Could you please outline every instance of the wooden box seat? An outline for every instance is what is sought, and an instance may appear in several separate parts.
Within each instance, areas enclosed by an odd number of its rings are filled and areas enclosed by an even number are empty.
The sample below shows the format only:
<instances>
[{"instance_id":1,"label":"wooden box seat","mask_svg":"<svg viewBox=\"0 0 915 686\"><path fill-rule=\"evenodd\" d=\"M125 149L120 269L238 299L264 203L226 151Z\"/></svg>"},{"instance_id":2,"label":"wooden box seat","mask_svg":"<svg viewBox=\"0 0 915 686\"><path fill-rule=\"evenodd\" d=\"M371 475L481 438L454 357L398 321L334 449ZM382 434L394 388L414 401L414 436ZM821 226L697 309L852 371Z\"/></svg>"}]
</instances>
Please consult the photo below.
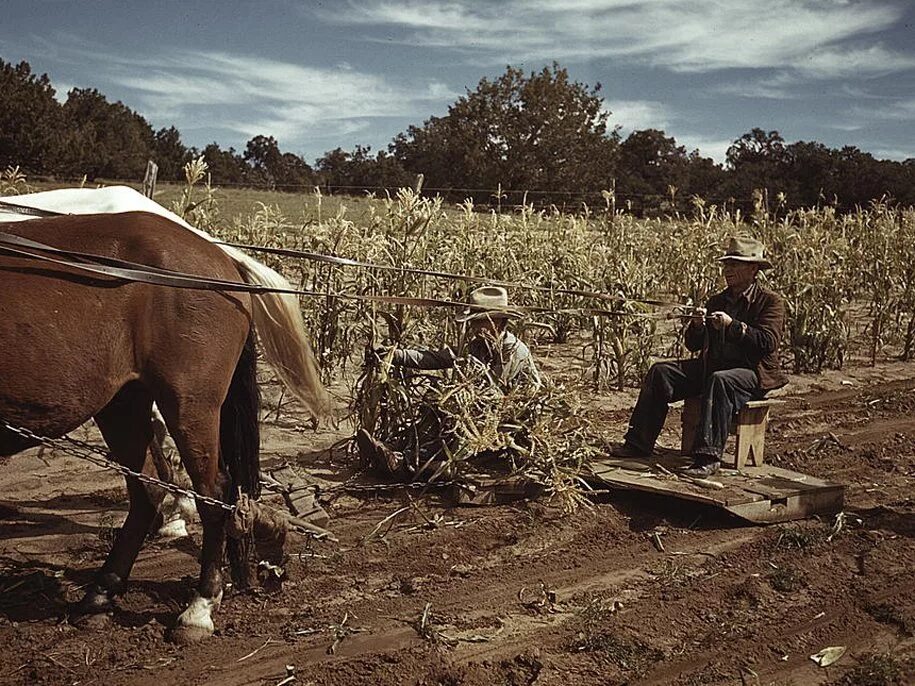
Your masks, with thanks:
<instances>
[{"instance_id":1,"label":"wooden box seat","mask_svg":"<svg viewBox=\"0 0 915 686\"><path fill-rule=\"evenodd\" d=\"M736 434L735 464L736 469L741 469L749 462L754 466L762 466L764 462L765 435L771 408L779 404L783 404L783 400L771 398L750 401L737 414L731 426L731 433ZM701 412L701 397L695 397L684 400L681 418L681 455L689 455L697 432Z\"/></svg>"}]
</instances>

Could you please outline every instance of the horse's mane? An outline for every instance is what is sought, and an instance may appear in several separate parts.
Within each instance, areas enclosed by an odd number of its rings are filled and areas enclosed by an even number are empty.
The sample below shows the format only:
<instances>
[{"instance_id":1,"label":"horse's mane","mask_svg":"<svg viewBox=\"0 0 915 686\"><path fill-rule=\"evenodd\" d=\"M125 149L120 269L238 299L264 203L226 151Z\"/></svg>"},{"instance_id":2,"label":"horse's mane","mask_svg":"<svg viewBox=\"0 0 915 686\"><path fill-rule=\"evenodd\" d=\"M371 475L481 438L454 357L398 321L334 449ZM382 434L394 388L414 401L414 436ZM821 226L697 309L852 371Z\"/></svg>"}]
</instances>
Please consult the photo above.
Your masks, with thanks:
<instances>
[{"instance_id":1,"label":"horse's mane","mask_svg":"<svg viewBox=\"0 0 915 686\"><path fill-rule=\"evenodd\" d=\"M256 294L252 299L255 327L266 359L290 391L303 402L315 417L322 417L330 411L330 399L320 380L319 368L309 341L297 296L286 294ZM240 250L220 244L208 233L187 223L184 219L133 189L125 186L113 186L97 189L63 189L16 196L7 200L21 206L69 214L92 214L142 211L160 215L217 245L232 259L245 283L292 290L291 284L279 273ZM0 222L30 220L32 216L0 213Z\"/></svg>"}]
</instances>

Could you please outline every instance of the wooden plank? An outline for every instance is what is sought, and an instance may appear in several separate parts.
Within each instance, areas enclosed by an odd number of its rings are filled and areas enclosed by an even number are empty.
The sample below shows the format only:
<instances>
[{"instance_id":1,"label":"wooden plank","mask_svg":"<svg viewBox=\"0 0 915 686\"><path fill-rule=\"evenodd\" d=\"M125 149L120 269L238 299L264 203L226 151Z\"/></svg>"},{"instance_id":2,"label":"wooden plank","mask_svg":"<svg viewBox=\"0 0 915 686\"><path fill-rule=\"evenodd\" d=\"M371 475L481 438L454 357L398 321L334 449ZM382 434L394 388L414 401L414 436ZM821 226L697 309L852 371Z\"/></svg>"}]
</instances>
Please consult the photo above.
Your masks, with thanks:
<instances>
[{"instance_id":1,"label":"wooden plank","mask_svg":"<svg viewBox=\"0 0 915 686\"><path fill-rule=\"evenodd\" d=\"M500 504L522 499L530 499L535 498L542 494L544 488L541 484L522 477L512 477L496 478L479 475L474 475L463 479L459 482L454 484L451 489L451 498L459 505L474 505L479 506Z\"/></svg>"},{"instance_id":2,"label":"wooden plank","mask_svg":"<svg viewBox=\"0 0 915 686\"><path fill-rule=\"evenodd\" d=\"M693 480L665 473L654 465L659 464L671 473L688 462L668 454L663 454L647 460L635 460L609 457L592 464L593 480L603 486L645 492L700 503L728 511L752 522L767 523L801 518L817 513L838 511L844 500L844 486L792 471L770 466L748 467L741 471L726 469L708 480L721 484L721 488L706 488L700 486Z\"/></svg>"},{"instance_id":3,"label":"wooden plank","mask_svg":"<svg viewBox=\"0 0 915 686\"><path fill-rule=\"evenodd\" d=\"M269 472L270 479L277 490L282 494L287 506L292 514L306 521L322 527L326 526L330 520L330 516L317 501L317 485L309 482L290 466L287 465Z\"/></svg>"}]
</instances>

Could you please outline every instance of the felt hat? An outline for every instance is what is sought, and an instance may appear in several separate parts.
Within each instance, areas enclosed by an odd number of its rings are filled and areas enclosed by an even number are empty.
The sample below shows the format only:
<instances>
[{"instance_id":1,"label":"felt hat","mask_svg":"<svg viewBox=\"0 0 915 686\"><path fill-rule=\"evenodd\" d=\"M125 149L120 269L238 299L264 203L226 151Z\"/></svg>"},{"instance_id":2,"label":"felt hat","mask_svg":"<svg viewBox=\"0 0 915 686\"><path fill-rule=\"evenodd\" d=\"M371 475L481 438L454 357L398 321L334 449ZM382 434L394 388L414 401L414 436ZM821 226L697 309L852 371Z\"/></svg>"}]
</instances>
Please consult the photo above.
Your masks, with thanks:
<instances>
[{"instance_id":1,"label":"felt hat","mask_svg":"<svg viewBox=\"0 0 915 686\"><path fill-rule=\"evenodd\" d=\"M470 293L467 311L455 318L459 322L466 322L483 319L502 319L519 318L522 313L509 309L508 296L506 289L498 286L485 286L476 289Z\"/></svg>"},{"instance_id":2,"label":"felt hat","mask_svg":"<svg viewBox=\"0 0 915 686\"><path fill-rule=\"evenodd\" d=\"M762 243L752 238L744 237L731 237L728 246L724 255L718 261L726 261L730 260L737 261L755 263L760 265L760 269L766 270L772 268L772 264L764 256L764 248Z\"/></svg>"}]
</instances>

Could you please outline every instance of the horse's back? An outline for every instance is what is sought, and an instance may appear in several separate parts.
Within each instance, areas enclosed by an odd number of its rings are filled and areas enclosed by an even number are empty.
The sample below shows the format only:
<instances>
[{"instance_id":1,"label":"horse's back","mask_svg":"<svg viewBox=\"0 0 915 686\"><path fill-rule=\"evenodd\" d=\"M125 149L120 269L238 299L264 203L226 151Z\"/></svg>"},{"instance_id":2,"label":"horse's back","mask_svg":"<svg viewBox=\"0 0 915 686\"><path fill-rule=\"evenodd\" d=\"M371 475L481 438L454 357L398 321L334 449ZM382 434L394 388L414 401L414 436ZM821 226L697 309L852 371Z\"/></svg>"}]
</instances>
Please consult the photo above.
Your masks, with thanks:
<instances>
[{"instance_id":1,"label":"horse's back","mask_svg":"<svg viewBox=\"0 0 915 686\"><path fill-rule=\"evenodd\" d=\"M126 383L139 380L156 392L177 393L176 386L199 384L201 396L224 394L250 327L250 297L246 294L172 288L91 275L73 268L0 253L0 417L51 433L67 432L98 412ZM75 215L32 220L8 226L8 232L61 249L94 254L204 277L240 281L240 275L229 257L215 245L165 218L142 211L110 215Z\"/></svg>"}]
</instances>

